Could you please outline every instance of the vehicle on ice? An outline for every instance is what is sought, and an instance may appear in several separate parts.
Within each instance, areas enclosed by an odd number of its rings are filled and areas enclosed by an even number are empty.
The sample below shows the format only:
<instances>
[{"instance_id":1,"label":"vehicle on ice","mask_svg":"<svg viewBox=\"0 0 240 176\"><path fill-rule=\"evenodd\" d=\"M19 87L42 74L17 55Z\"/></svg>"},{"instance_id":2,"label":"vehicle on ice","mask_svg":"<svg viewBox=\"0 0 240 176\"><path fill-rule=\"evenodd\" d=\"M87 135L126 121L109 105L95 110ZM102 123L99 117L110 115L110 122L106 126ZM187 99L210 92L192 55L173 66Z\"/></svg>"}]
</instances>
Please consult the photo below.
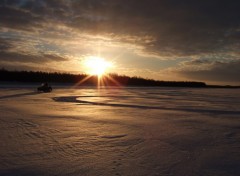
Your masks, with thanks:
<instances>
[{"instance_id":1,"label":"vehicle on ice","mask_svg":"<svg viewBox=\"0 0 240 176\"><path fill-rule=\"evenodd\" d=\"M38 91L47 92L51 92L52 91L52 87L47 84L49 83L44 83L39 87L37 89Z\"/></svg>"}]
</instances>

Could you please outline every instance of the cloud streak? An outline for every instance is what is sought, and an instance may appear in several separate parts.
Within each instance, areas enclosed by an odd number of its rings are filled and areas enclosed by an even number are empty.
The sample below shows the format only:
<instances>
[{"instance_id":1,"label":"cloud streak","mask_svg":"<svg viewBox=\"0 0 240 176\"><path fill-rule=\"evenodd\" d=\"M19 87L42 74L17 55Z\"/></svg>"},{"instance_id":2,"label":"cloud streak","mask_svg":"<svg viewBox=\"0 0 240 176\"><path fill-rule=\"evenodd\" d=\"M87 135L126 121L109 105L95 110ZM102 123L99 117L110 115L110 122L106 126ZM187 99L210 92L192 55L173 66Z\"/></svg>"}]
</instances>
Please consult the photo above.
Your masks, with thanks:
<instances>
[{"instance_id":1,"label":"cloud streak","mask_svg":"<svg viewBox=\"0 0 240 176\"><path fill-rule=\"evenodd\" d=\"M207 79L209 82L216 83L222 83L239 85L240 81L240 79L238 75L240 74L240 59L225 59L220 61L216 59L208 59L204 58L206 59L197 59L189 61L182 62L179 67L173 68L175 69L170 70L170 72L173 72L183 78L187 78L191 80L199 80L203 81Z\"/></svg>"}]
</instances>

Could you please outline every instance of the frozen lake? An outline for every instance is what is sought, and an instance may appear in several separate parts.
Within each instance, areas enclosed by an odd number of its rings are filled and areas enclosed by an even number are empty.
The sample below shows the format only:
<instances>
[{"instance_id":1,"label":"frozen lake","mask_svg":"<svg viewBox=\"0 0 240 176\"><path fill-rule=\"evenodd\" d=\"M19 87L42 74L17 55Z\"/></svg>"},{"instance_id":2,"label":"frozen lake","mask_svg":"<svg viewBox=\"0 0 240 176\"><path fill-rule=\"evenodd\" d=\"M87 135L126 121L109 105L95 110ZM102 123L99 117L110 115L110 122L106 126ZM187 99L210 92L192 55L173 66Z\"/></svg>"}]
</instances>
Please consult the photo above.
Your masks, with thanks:
<instances>
[{"instance_id":1,"label":"frozen lake","mask_svg":"<svg viewBox=\"0 0 240 176\"><path fill-rule=\"evenodd\" d=\"M101 89L87 88L75 89L59 88L50 93L37 93L31 88L0 88L0 175L47 175L77 175L156 176L240 176L240 89L205 89L171 88L125 88Z\"/></svg>"}]
</instances>

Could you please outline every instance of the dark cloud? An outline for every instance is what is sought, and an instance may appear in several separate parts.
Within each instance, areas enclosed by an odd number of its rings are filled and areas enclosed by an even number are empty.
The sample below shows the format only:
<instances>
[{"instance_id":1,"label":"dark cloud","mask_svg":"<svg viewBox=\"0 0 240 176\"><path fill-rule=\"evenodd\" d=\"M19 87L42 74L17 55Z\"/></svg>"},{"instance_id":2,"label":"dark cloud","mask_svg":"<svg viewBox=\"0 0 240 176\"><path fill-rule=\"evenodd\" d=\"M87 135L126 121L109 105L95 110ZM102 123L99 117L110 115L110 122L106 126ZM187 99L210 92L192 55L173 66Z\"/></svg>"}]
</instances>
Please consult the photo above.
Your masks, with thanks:
<instances>
[{"instance_id":1,"label":"dark cloud","mask_svg":"<svg viewBox=\"0 0 240 176\"><path fill-rule=\"evenodd\" d=\"M197 66L208 65L208 66L214 64L215 64L216 60L215 58L208 59L206 58L198 58L200 59L196 59L188 61L183 62L179 65L182 65L184 67L193 67Z\"/></svg>"},{"instance_id":2,"label":"dark cloud","mask_svg":"<svg viewBox=\"0 0 240 176\"><path fill-rule=\"evenodd\" d=\"M81 30L88 30L98 33L105 32L112 33L116 35L131 35L140 37L145 36L152 36L155 40L147 45L145 45L146 51L163 55L170 55L174 53L176 55L195 55L205 53L213 53L225 50L235 50L234 46L240 41L233 36L239 33L240 23L240 14L239 10L240 6L240 1L214 0L207 1L187 0L180 1L172 0L154 0L150 1L144 0L132 0L127 2L123 1L115 1L106 0L102 1L83 1L73 1L77 4L74 4L75 9L74 13L76 16L78 8L83 13L92 15L92 18L97 17L103 17L98 22L83 16L74 19L69 24Z\"/></svg>"},{"instance_id":3,"label":"dark cloud","mask_svg":"<svg viewBox=\"0 0 240 176\"><path fill-rule=\"evenodd\" d=\"M210 64L210 67L206 68L207 69L193 70L195 69L190 70L188 69L179 71L179 73L185 77L195 80L203 80L219 82L225 82L234 83L239 85L240 83L240 76L239 78L240 72L240 60L232 60L234 61L226 62L222 62L218 61L214 62L211 63L209 62L211 61L201 62L201 64L205 63ZM193 65L197 63L194 60Z\"/></svg>"},{"instance_id":4,"label":"dark cloud","mask_svg":"<svg viewBox=\"0 0 240 176\"><path fill-rule=\"evenodd\" d=\"M23 26L33 26L48 21L56 21L78 30L95 34L110 34L113 36L134 36L144 40L138 44L144 44L145 52L154 53L160 55L174 55L185 56L196 55L204 53L229 52L234 52L239 43L240 17L240 2L236 0L205 0L201 1L197 0L184 0L180 1L176 0L132 0L128 1L116 0L86 0L58 1L54 0L36 1L23 1L8 1L2 4L0 12L1 22L4 25L16 28L20 28ZM145 36L150 36L154 38L153 42L144 43ZM130 44L133 41L129 40Z\"/></svg>"},{"instance_id":5,"label":"dark cloud","mask_svg":"<svg viewBox=\"0 0 240 176\"><path fill-rule=\"evenodd\" d=\"M5 51L13 47L11 43L4 39L0 38L0 52L3 51Z\"/></svg>"},{"instance_id":6,"label":"dark cloud","mask_svg":"<svg viewBox=\"0 0 240 176\"><path fill-rule=\"evenodd\" d=\"M9 27L15 29L31 30L31 28L39 26L45 20L40 17L36 16L34 16L31 12L25 11L22 9L5 6L0 6L0 23L2 26L3 27Z\"/></svg>"},{"instance_id":7,"label":"dark cloud","mask_svg":"<svg viewBox=\"0 0 240 176\"><path fill-rule=\"evenodd\" d=\"M32 63L36 63L41 64L50 62L55 61L65 61L69 59L62 56L55 54L48 54L40 53L36 55L35 55L28 53L24 53L10 52L0 51L0 59L1 61L10 62L15 62Z\"/></svg>"},{"instance_id":8,"label":"dark cloud","mask_svg":"<svg viewBox=\"0 0 240 176\"><path fill-rule=\"evenodd\" d=\"M60 72L63 71L56 68L49 68L43 65L28 65L21 62L4 62L0 61L0 69L14 70L23 71L23 70L26 71L38 71L55 72Z\"/></svg>"},{"instance_id":9,"label":"dark cloud","mask_svg":"<svg viewBox=\"0 0 240 176\"><path fill-rule=\"evenodd\" d=\"M62 55L51 53L49 54L42 54L41 57L47 59L49 61L66 61L70 59Z\"/></svg>"},{"instance_id":10,"label":"dark cloud","mask_svg":"<svg viewBox=\"0 0 240 176\"><path fill-rule=\"evenodd\" d=\"M24 41L24 39L18 38L0 38L0 61L9 62L14 62L33 63L45 63L53 61L64 61L68 60L68 58L55 52L51 51L46 51L46 52L35 50L37 51L31 51L31 49L27 49L22 46L24 45L24 42L28 42L30 41ZM23 47L23 49L22 50L18 50L19 44L21 49Z\"/></svg>"}]
</instances>

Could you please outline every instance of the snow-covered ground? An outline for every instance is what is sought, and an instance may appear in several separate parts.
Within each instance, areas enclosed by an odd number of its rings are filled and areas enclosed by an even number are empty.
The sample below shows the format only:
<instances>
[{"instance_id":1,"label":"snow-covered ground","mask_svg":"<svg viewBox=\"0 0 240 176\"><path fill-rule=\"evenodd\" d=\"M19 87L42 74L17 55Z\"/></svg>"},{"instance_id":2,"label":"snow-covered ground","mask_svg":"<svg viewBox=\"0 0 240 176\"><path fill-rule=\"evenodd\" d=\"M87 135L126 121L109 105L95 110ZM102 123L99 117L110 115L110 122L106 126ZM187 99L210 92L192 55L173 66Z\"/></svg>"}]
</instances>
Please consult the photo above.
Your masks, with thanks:
<instances>
[{"instance_id":1,"label":"snow-covered ground","mask_svg":"<svg viewBox=\"0 0 240 176\"><path fill-rule=\"evenodd\" d=\"M240 176L240 89L198 89L176 88L115 88L101 89L87 88L73 89L63 88L55 90L51 93L37 93L31 88L0 88L0 175L50 175L89 175L158 176Z\"/></svg>"}]
</instances>

